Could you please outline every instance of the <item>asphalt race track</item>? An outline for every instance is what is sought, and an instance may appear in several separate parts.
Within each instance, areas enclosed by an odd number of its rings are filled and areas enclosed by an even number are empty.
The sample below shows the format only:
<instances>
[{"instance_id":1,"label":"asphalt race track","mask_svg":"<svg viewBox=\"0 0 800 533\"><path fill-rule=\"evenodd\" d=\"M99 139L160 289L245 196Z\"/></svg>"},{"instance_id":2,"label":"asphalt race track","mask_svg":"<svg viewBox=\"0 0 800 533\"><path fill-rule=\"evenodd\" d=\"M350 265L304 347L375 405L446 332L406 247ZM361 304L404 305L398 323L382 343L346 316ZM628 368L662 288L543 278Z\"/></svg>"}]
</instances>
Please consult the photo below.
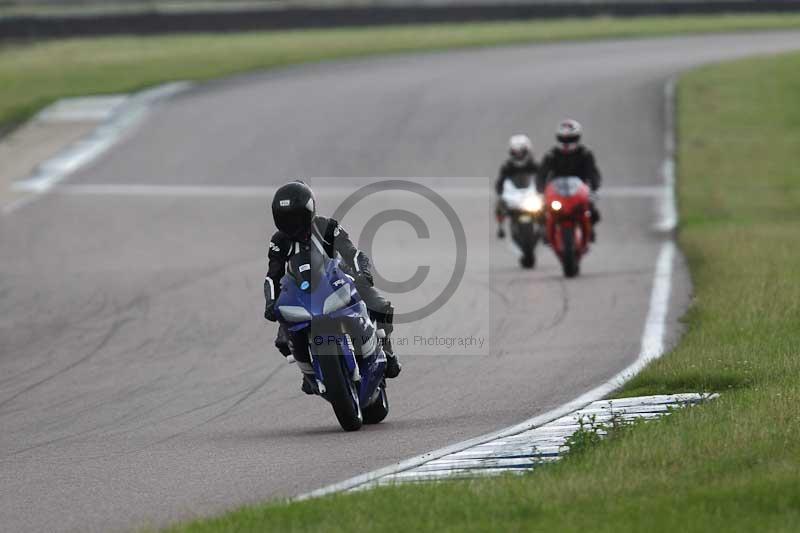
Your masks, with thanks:
<instances>
[{"instance_id":1,"label":"asphalt race track","mask_svg":"<svg viewBox=\"0 0 800 533\"><path fill-rule=\"evenodd\" d=\"M800 32L555 44L437 53L300 67L203 85L161 104L131 136L48 195L0 219L0 530L9 531L118 530L220 512L239 504L295 495L423 452L507 426L566 402L605 380L636 359L648 306L656 255L665 236L653 230L658 214L654 197L613 193L661 184L665 129L663 87L669 77L688 68L723 59L800 48ZM397 326L404 372L390 384L391 413L385 423L349 435L341 431L328 405L299 391L300 374L271 347L275 328L263 320L262 286L271 221L266 210L270 188L293 176L308 176L319 189L320 213L331 214L346 194L375 177L403 178L432 187L451 205L467 236L467 264L461 285L440 309L424 319ZM537 270L522 271L505 243L494 240L491 184L511 132L529 131L539 154L550 144L555 123L565 115L579 119L587 129L586 141L595 151L608 188L597 245L584 262L580 279L565 281L549 249L540 249ZM431 268L419 289L392 296L400 313L426 304L445 286L453 271L457 249L448 220L424 198L390 189L358 204L342 221L357 239L367 219L387 209L415 212L428 226L428 238L419 238L408 223L395 220L378 228L373 254L381 276L394 281L410 278L420 264ZM681 258L675 264L668 339L677 338L677 318L688 304L690 287ZM472 346L453 346L430 337L473 340Z\"/></svg>"}]
</instances>

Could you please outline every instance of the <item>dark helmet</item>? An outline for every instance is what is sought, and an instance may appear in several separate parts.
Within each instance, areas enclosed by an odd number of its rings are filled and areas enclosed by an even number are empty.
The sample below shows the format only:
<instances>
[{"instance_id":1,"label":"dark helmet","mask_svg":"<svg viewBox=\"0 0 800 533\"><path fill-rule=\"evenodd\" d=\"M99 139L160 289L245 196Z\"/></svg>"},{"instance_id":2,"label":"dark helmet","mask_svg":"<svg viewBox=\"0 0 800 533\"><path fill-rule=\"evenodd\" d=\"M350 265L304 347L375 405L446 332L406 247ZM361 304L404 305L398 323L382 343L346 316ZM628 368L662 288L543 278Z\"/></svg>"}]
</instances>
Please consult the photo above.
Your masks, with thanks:
<instances>
[{"instance_id":1,"label":"dark helmet","mask_svg":"<svg viewBox=\"0 0 800 533\"><path fill-rule=\"evenodd\" d=\"M571 119L566 119L558 124L556 132L556 138L562 151L565 152L571 152L576 150L580 141L583 130L582 126L578 121Z\"/></svg>"},{"instance_id":2,"label":"dark helmet","mask_svg":"<svg viewBox=\"0 0 800 533\"><path fill-rule=\"evenodd\" d=\"M288 183L280 187L275 193L272 203L272 212L275 224L278 229L294 239L301 240L306 240L310 237L312 223L314 219L316 203L313 192L310 187L301 181L297 180Z\"/></svg>"}]
</instances>

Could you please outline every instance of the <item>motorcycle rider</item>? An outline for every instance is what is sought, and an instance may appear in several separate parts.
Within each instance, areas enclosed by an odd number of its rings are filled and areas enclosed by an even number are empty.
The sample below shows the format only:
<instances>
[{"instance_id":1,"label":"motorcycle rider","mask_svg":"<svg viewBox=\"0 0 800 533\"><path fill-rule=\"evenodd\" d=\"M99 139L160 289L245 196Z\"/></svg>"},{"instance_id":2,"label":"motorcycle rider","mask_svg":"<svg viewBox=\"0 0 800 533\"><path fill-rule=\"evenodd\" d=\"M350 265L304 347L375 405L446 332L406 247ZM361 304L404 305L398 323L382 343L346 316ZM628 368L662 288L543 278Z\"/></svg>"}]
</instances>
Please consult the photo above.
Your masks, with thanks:
<instances>
[{"instance_id":1,"label":"motorcycle rider","mask_svg":"<svg viewBox=\"0 0 800 533\"><path fill-rule=\"evenodd\" d=\"M283 185L275 192L272 202L272 214L278 231L274 233L269 244L268 259L268 270L264 284L264 294L266 302L264 318L276 322L275 304L279 296L281 287L280 282L285 273L287 260L303 246L315 246L330 258L341 257L342 269L354 279L357 290L368 308L371 317L386 334L383 347L387 357L386 378L396 378L402 369L393 351L390 338L393 328L394 307L374 288L369 258L354 246L346 231L334 219L316 216L316 200L310 187L299 179ZM299 354L300 350L295 350L295 358L304 375L302 390L308 394L314 394L315 383L314 372L310 362ZM293 342L285 328L281 324L274 344L285 357L291 355Z\"/></svg>"},{"instance_id":2,"label":"motorcycle rider","mask_svg":"<svg viewBox=\"0 0 800 533\"><path fill-rule=\"evenodd\" d=\"M515 187L520 188L528 187L531 183L531 177L536 176L539 168L533 157L533 147L530 138L523 134L516 134L509 139L509 156L500 169L495 185L495 189L497 196L495 211L496 219L498 224L497 237L501 239L505 237L504 225L505 217L505 207L502 197L505 180L511 180Z\"/></svg>"},{"instance_id":3,"label":"motorcycle rider","mask_svg":"<svg viewBox=\"0 0 800 533\"><path fill-rule=\"evenodd\" d=\"M596 237L594 227L600 220L600 214L595 204L595 195L601 184L601 175L596 165L593 153L580 142L583 131L581 124L577 121L572 119L564 119L557 125L556 136L557 144L544 157L537 176L537 191L543 193L547 183L556 177L576 176L589 186L592 192L592 199L590 206L593 229L589 239L594 242Z\"/></svg>"}]
</instances>

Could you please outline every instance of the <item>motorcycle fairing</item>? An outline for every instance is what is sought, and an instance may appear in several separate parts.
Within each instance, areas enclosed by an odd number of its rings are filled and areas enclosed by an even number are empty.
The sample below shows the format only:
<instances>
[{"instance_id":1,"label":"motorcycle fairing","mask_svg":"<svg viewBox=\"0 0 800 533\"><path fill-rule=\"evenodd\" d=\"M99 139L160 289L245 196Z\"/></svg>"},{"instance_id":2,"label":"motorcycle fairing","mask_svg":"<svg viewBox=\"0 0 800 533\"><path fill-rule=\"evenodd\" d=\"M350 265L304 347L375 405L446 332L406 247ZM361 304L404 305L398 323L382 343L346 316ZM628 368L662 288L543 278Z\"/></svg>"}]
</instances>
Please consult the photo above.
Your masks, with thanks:
<instances>
[{"instance_id":1,"label":"motorcycle fairing","mask_svg":"<svg viewBox=\"0 0 800 533\"><path fill-rule=\"evenodd\" d=\"M281 293L276 303L276 313L280 321L293 333L308 329L309 351L317 380L323 382L318 353L315 347L317 342L335 342L340 348L343 360L350 376L359 382L359 400L362 406L366 406L375 399L380 392L378 386L383 379L386 362L386 356L377 339L376 327L370 318L366 305L360 297L353 279L342 270L338 259L330 259L309 251L295 257L290 261L289 270L281 281ZM325 322L342 322L346 325L345 329L359 336L359 345L364 349L361 358L357 355L350 335L339 333L333 335L327 334L321 341L312 333L316 330L326 331ZM342 307L325 313L325 301L346 286L350 297L350 302ZM309 317L303 320L291 320L281 311L287 307L304 309Z\"/></svg>"}]
</instances>

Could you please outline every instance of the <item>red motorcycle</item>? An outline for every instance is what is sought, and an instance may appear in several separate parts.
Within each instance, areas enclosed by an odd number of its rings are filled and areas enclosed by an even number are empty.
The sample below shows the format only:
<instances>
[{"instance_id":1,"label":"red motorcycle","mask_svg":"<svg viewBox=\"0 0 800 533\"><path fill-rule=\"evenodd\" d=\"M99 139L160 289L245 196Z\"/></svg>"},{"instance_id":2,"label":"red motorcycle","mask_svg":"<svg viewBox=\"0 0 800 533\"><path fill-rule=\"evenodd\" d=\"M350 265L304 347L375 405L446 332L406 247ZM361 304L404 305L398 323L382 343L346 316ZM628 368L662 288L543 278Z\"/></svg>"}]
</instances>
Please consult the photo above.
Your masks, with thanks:
<instances>
[{"instance_id":1,"label":"red motorcycle","mask_svg":"<svg viewBox=\"0 0 800 533\"><path fill-rule=\"evenodd\" d=\"M568 278L574 277L579 274L581 257L589 251L589 241L592 230L592 221L590 207L590 189L580 178L572 176L555 178L547 184L545 191L546 225L545 231L549 242L561 262L564 274Z\"/></svg>"}]
</instances>

